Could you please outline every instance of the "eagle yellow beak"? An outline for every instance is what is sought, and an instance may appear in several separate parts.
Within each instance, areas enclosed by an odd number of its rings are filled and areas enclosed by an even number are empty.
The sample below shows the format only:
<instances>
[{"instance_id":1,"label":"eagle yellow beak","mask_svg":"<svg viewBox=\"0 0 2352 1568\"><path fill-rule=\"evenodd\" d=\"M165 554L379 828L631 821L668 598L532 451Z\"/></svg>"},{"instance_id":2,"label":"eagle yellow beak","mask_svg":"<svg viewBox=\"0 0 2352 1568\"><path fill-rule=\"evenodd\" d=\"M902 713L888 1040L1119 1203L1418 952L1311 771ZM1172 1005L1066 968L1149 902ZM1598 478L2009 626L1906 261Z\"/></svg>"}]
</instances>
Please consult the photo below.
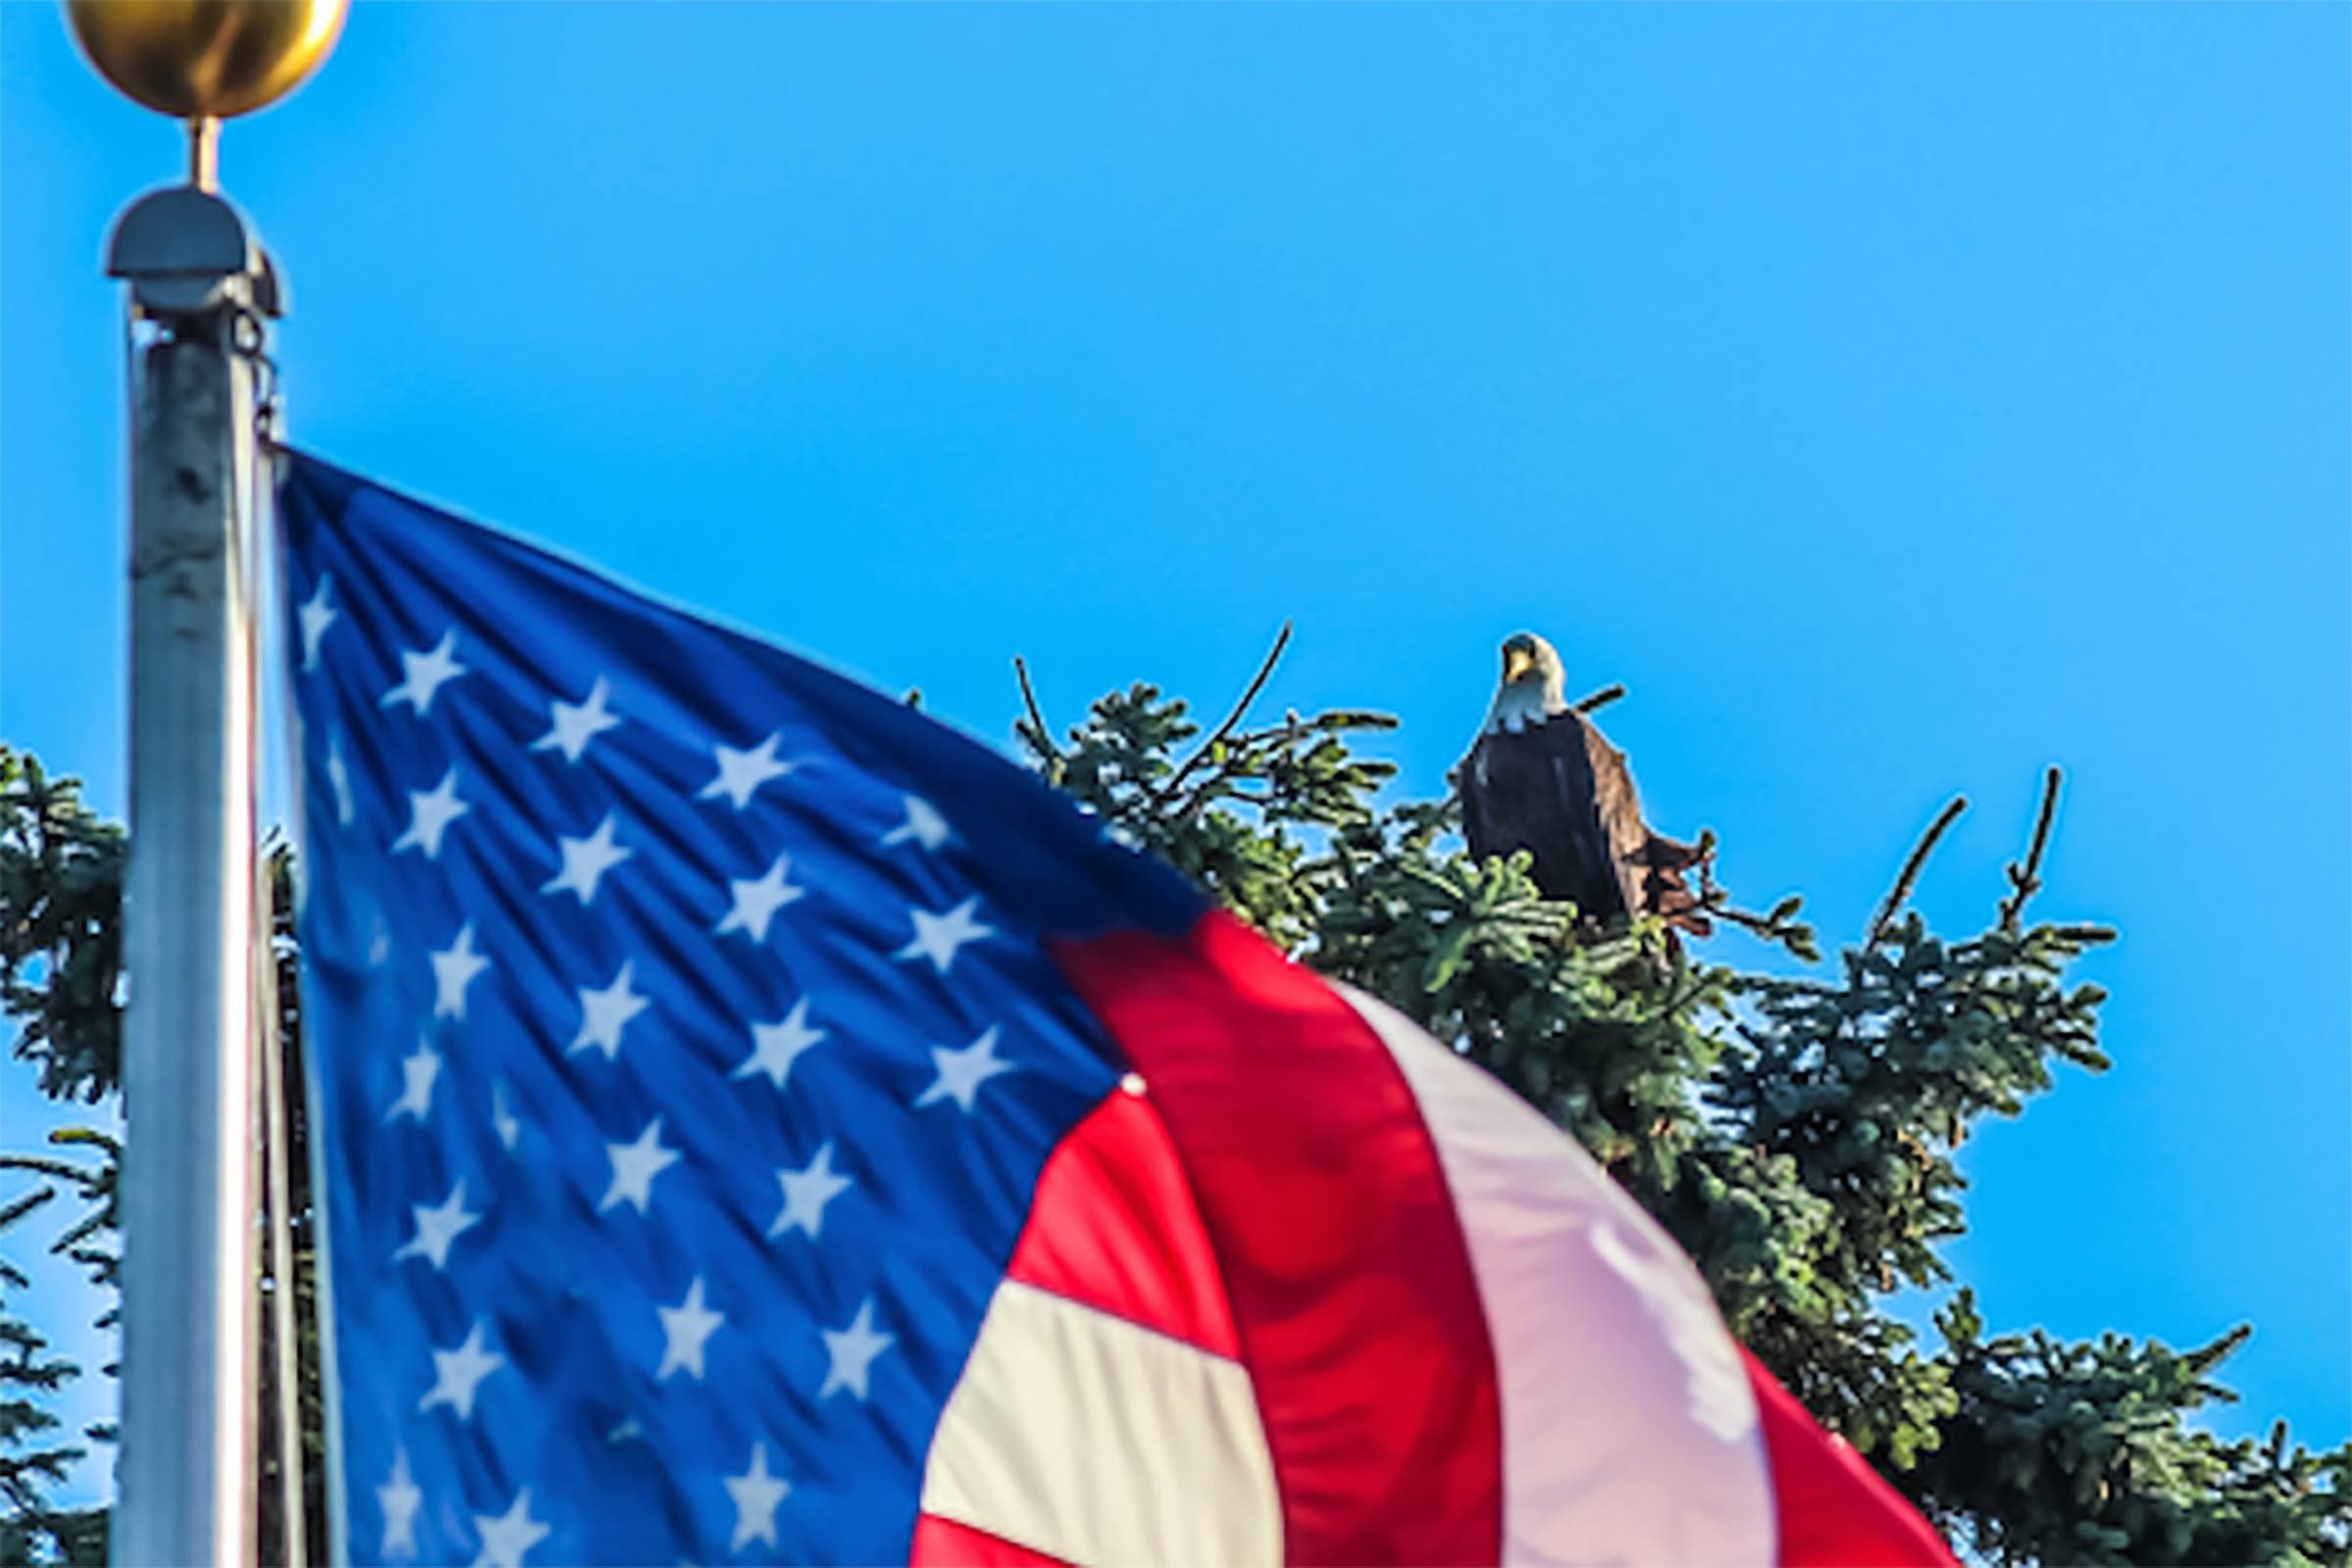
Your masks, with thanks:
<instances>
[{"instance_id":1,"label":"eagle yellow beak","mask_svg":"<svg viewBox=\"0 0 2352 1568\"><path fill-rule=\"evenodd\" d=\"M1504 650L1504 680L1506 684L1514 682L1535 666L1536 661L1533 652L1521 647L1512 647Z\"/></svg>"}]
</instances>

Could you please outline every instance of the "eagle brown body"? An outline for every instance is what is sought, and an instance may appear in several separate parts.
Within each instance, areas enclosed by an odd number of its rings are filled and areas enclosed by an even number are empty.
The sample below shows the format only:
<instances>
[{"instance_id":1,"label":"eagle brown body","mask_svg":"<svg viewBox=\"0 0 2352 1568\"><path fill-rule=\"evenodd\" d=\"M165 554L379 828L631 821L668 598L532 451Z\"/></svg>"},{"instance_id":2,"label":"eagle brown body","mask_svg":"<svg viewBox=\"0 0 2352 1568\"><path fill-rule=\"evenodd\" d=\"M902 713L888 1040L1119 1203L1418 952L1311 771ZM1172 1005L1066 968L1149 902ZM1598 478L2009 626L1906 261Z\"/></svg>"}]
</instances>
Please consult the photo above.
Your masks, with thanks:
<instances>
[{"instance_id":1,"label":"eagle brown body","mask_svg":"<svg viewBox=\"0 0 2352 1568\"><path fill-rule=\"evenodd\" d=\"M1546 898L1573 903L1583 915L1606 925L1631 915L1654 915L1697 935L1710 927L1684 873L1703 858L1700 849L1658 835L1644 822L1626 756L1567 703L1557 654L1542 639L1523 633L1503 645L1504 676L1489 719L1460 767L1464 833L1473 856L1481 859L1528 850L1535 881Z\"/></svg>"}]
</instances>

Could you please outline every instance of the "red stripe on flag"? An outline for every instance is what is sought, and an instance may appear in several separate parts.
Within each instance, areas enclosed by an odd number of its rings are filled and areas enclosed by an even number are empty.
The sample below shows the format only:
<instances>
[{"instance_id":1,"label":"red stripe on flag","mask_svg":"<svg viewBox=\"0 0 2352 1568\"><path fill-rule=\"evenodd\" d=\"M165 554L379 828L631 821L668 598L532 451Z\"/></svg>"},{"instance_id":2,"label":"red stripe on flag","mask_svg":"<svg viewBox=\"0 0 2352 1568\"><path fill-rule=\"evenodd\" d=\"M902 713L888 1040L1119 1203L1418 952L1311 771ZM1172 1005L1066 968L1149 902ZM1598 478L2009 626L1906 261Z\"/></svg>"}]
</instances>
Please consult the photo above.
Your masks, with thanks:
<instances>
[{"instance_id":1,"label":"red stripe on flag","mask_svg":"<svg viewBox=\"0 0 2352 1568\"><path fill-rule=\"evenodd\" d=\"M930 1514L918 1514L909 1553L910 1568L1070 1568L1062 1559L1044 1554L990 1534Z\"/></svg>"},{"instance_id":2,"label":"red stripe on flag","mask_svg":"<svg viewBox=\"0 0 2352 1568\"><path fill-rule=\"evenodd\" d=\"M1126 1319L1220 1355L1239 1358L1239 1345L1210 1246L1165 1127L1145 1098L1116 1089L1054 1151L1041 1175L1029 1219L1006 1271L1007 1277Z\"/></svg>"},{"instance_id":3,"label":"red stripe on flag","mask_svg":"<svg viewBox=\"0 0 2352 1568\"><path fill-rule=\"evenodd\" d=\"M1771 1474L1779 1535L1777 1561L1785 1568L1910 1568L1914 1565L1951 1566L1956 1561L1945 1542L1852 1447L1822 1429L1788 1391L1743 1348L1741 1352L1754 1393Z\"/></svg>"},{"instance_id":4,"label":"red stripe on flag","mask_svg":"<svg viewBox=\"0 0 2352 1568\"><path fill-rule=\"evenodd\" d=\"M1217 911L1179 941L1130 931L1055 948L1060 967L1147 1081L1149 1098L1174 1142L1217 1259L1260 1409L1283 1505L1286 1559L1293 1564L1495 1562L1500 1545L1500 1428L1495 1367L1470 1262L1435 1148L1391 1054L1363 1019L1316 976L1292 964L1233 917Z\"/></svg>"}]
</instances>

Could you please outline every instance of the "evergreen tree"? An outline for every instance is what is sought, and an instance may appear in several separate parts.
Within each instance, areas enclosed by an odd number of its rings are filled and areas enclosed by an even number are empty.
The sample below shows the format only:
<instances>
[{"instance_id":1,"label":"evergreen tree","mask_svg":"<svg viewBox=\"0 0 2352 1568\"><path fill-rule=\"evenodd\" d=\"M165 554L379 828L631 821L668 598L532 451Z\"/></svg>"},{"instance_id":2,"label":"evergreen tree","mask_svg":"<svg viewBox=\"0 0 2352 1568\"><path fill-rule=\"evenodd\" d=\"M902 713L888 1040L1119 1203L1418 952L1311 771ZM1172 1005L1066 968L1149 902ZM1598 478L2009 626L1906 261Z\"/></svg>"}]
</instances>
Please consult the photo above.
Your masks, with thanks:
<instances>
[{"instance_id":1,"label":"evergreen tree","mask_svg":"<svg viewBox=\"0 0 2352 1568\"><path fill-rule=\"evenodd\" d=\"M85 809L74 779L50 780L37 760L0 744L0 1012L15 1030L14 1054L34 1063L41 1092L53 1099L95 1104L119 1089L122 832ZM105 1510L59 1508L52 1494L87 1447L60 1438L63 1425L48 1399L82 1369L49 1351L50 1338L16 1314L12 1300L30 1284L22 1269L0 1257L0 1564L36 1561L104 1562ZM115 1286L114 1199L119 1144L102 1132L79 1127L52 1135L62 1154L0 1153L0 1172L30 1181L19 1192L0 1191L0 1237L67 1194L81 1207L50 1249L78 1262L110 1296ZM115 1314L109 1305L95 1326L111 1330ZM99 1425L86 1436L109 1441L112 1429Z\"/></svg>"},{"instance_id":2,"label":"evergreen tree","mask_svg":"<svg viewBox=\"0 0 2352 1568\"><path fill-rule=\"evenodd\" d=\"M0 1295L0 1503L7 1511L0 1523L0 1561L25 1560L39 1547L55 1548L53 1515L46 1504L46 1493L86 1450L56 1439L59 1419L41 1404L39 1396L51 1394L79 1371L73 1363L49 1354L49 1341L22 1318L12 1315ZM0 1207L0 1230L7 1229L55 1197L55 1189L37 1189ZM29 1282L20 1269L0 1256L0 1293L23 1291Z\"/></svg>"},{"instance_id":3,"label":"evergreen tree","mask_svg":"<svg viewBox=\"0 0 2352 1568\"><path fill-rule=\"evenodd\" d=\"M1826 1426L1848 1439L1959 1544L2002 1563L2343 1563L2352 1560L2352 1446L2315 1456L2277 1431L2268 1445L2223 1443L2182 1418L2227 1394L2208 1376L2248 1330L2186 1352L2115 1335L2074 1346L2041 1334L1986 1340L1973 1294L1958 1290L1938 1317L1933 1348L1886 1307L1897 1289L1951 1284L1940 1246L1965 1228L1954 1152L1978 1117L2018 1114L2061 1062L2099 1072L2098 988L2066 981L2068 964L2114 934L2092 924L2030 919L2060 783L2049 774L2034 833L1984 931L1957 941L1934 933L1906 904L1921 867L1966 803L1946 806L1909 857L1874 920L1822 973L1741 973L1681 951L1649 920L1594 939L1533 885L1524 856L1475 864L1459 847L1453 800L1380 804L1390 767L1356 753L1355 738L1394 726L1386 715L1343 710L1250 724L1248 712L1282 650L1280 641L1235 710L1203 738L1186 704L1143 683L1102 698L1064 737L1054 734L1023 670L1019 739L1044 775L1122 833L1169 859L1304 964L1379 996L1489 1069L1579 1140L1693 1255L1735 1331ZM1709 868L1700 887L1707 909L1809 964L1819 956L1794 897L1759 913L1734 905ZM1624 695L1614 686L1577 705L1588 711Z\"/></svg>"},{"instance_id":4,"label":"evergreen tree","mask_svg":"<svg viewBox=\"0 0 2352 1568\"><path fill-rule=\"evenodd\" d=\"M1940 1247L1965 1226L1954 1152L1978 1117L2017 1114L2062 1062L2100 1071L2097 988L2067 981L2069 963L2113 935L2099 926L2029 918L2057 799L2053 772L2035 830L1984 932L1957 941L1937 935L1907 905L1919 869L1964 803L1948 806L1909 858L1869 928L1824 966L1794 897L1752 912L1706 876L1706 907L1786 952L1794 973L1741 973L1679 949L1650 921L1596 936L1534 888L1523 857L1475 864L1460 849L1451 800L1381 804L1394 768L1356 748L1395 720L1364 710L1250 720L1281 643L1238 704L1204 736L1184 703L1142 683L1101 699L1066 735L1052 729L1022 669L1018 738L1044 776L1119 833L1160 854L1303 963L1382 997L1494 1073L1579 1140L1690 1249L1736 1331L1827 1426L1846 1437L1963 1546L1989 1562L2352 1562L2352 1446L2317 1456L2287 1441L2222 1443L2186 1419L2227 1393L2210 1376L2246 1330L2186 1352L2115 1335L2076 1346L2039 1334L1987 1338L1972 1292L1952 1292L1931 1347L1886 1308L1897 1289L1952 1285ZM9 1008L49 1093L89 1097L114 1091L121 845L24 759L0 758L9 781L0 843ZM0 1430L0 1447L42 1452L39 1396L64 1376L33 1343L19 1355L31 1372L30 1424ZM33 850L47 835L110 856L105 872ZM5 1495L13 1529L41 1518L38 1463L27 1501ZM108 1166L80 1178L92 1202L111 1202Z\"/></svg>"},{"instance_id":5,"label":"evergreen tree","mask_svg":"<svg viewBox=\"0 0 2352 1568\"><path fill-rule=\"evenodd\" d=\"M50 1353L49 1338L12 1311L8 1298L28 1288L28 1277L6 1257L0 1257L0 1563L61 1562L97 1565L106 1561L106 1510L99 1507L66 1508L55 1505L53 1492L88 1450L83 1445L61 1439L63 1424L45 1400L82 1373L76 1364ZM115 1284L115 1253L107 1243L113 1224L113 1177L118 1147L103 1135L81 1132L61 1140L95 1142L103 1157L89 1165L38 1155L0 1155L0 1168L30 1173L42 1181L0 1206L0 1236L70 1190L83 1203L83 1213L53 1246L90 1268L95 1280L111 1291ZM112 1427L101 1423L85 1434L100 1442L112 1441ZM115 1314L110 1306L95 1326L111 1329Z\"/></svg>"}]
</instances>

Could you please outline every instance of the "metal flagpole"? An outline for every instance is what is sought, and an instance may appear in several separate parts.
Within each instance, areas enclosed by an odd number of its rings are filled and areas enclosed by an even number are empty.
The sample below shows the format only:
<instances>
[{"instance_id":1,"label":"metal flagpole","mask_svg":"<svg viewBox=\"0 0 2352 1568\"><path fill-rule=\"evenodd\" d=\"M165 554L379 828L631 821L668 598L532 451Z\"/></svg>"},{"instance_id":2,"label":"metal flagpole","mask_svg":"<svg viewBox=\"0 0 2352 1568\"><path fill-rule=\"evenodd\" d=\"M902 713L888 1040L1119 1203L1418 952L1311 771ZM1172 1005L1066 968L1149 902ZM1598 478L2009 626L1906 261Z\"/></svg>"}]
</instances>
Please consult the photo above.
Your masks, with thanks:
<instances>
[{"instance_id":1,"label":"metal flagpole","mask_svg":"<svg viewBox=\"0 0 2352 1568\"><path fill-rule=\"evenodd\" d=\"M192 185L148 195L123 216L111 242L109 271L129 280L134 330L145 337L132 364L130 862L126 895L126 962L132 987L124 1033L122 1412L115 1560L130 1564L251 1562L254 1222L252 1052L258 1020L250 952L255 930L255 641L240 470L249 470L267 275L251 234L220 196Z\"/></svg>"},{"instance_id":2,"label":"metal flagpole","mask_svg":"<svg viewBox=\"0 0 2352 1568\"><path fill-rule=\"evenodd\" d=\"M256 855L257 564L269 560L251 537L262 474L257 418L278 281L254 233L215 187L217 122L290 92L325 56L339 31L344 0L70 0L75 36L103 75L136 101L190 122L189 182L144 195L117 220L107 271L127 281L132 334L130 532L130 857L125 930L130 994L124 1028L121 1452L111 1554L119 1564L246 1564L255 1560L257 1224L255 1055L261 1027L256 947L263 930Z\"/></svg>"}]
</instances>

